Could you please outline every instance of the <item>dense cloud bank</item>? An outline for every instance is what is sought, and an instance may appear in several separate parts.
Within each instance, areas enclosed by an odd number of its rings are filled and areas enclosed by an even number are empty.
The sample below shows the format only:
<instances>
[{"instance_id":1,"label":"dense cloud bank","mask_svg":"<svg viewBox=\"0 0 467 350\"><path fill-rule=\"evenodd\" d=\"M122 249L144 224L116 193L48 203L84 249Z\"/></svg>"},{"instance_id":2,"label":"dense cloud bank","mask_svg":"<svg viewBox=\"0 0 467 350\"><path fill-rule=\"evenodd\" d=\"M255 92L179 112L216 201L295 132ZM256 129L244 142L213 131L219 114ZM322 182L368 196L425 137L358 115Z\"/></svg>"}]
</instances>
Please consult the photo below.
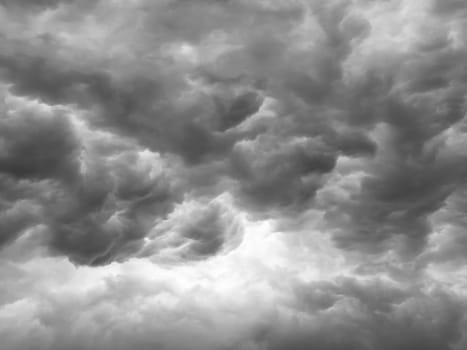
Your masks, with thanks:
<instances>
[{"instance_id":1,"label":"dense cloud bank","mask_svg":"<svg viewBox=\"0 0 467 350\"><path fill-rule=\"evenodd\" d=\"M462 0L286 0L189 0L4 1L0 1L0 348L11 350L130 350L310 350L461 350L467 348L467 115L467 3Z\"/></svg>"}]
</instances>

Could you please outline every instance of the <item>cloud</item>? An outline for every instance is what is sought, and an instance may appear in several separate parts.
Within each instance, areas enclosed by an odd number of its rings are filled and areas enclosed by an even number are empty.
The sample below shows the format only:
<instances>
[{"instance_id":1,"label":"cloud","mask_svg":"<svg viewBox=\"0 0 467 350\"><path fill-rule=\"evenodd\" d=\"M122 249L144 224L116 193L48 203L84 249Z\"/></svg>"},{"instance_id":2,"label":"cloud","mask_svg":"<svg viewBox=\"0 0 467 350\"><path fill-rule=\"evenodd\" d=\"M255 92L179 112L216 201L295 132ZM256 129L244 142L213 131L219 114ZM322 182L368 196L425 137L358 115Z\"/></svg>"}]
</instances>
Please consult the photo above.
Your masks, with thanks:
<instances>
[{"instance_id":1,"label":"cloud","mask_svg":"<svg viewBox=\"0 0 467 350\"><path fill-rule=\"evenodd\" d=\"M330 172L334 167L336 155L333 151L329 151L317 141L300 138L285 141L280 139L280 136L267 136L261 135L253 141L246 141L236 144L233 155L233 166L240 179L241 191L249 197L250 201L257 202L262 205L281 205L285 206L305 201L313 196L315 192L321 185L322 174Z\"/></svg>"},{"instance_id":2,"label":"cloud","mask_svg":"<svg viewBox=\"0 0 467 350\"><path fill-rule=\"evenodd\" d=\"M155 225L145 239L145 244L138 256L149 256L155 259L164 258L170 260L196 260L210 257L235 248L241 242L242 230L240 219L224 204L221 197L206 204L197 202L184 202L177 206L167 219Z\"/></svg>"},{"instance_id":3,"label":"cloud","mask_svg":"<svg viewBox=\"0 0 467 350\"><path fill-rule=\"evenodd\" d=\"M155 153L138 149L130 143L117 139L109 133L96 134L80 125L75 112L62 107L53 108L38 102L12 96L7 94L6 113L2 120L2 135L3 153L0 162L5 185L11 188L5 194L5 216L2 222L5 227L5 240L17 236L25 229L35 225L46 225L50 236L50 247L69 256L72 260L82 263L96 263L116 258L121 250L128 249L127 245L142 238L151 225L151 219L166 214L178 197L171 185L164 164L165 160Z\"/></svg>"},{"instance_id":4,"label":"cloud","mask_svg":"<svg viewBox=\"0 0 467 350\"><path fill-rule=\"evenodd\" d=\"M2 2L2 6L4 6L8 9L14 8L17 7L18 9L31 8L38 8L43 10L45 9L54 8L62 4L68 4L73 2L73 0L51 0L29 1L23 1L20 3L14 1L8 0L6 0Z\"/></svg>"},{"instance_id":5,"label":"cloud","mask_svg":"<svg viewBox=\"0 0 467 350\"><path fill-rule=\"evenodd\" d=\"M0 157L0 171L19 179L42 179L54 177L65 177L74 171L74 159L79 146L65 111L51 111L45 106L38 105L34 106L22 106L13 100L12 103L7 103L1 123L2 153Z\"/></svg>"},{"instance_id":6,"label":"cloud","mask_svg":"<svg viewBox=\"0 0 467 350\"><path fill-rule=\"evenodd\" d=\"M0 253L0 335L8 349L175 349L290 350L309 349L433 349L460 350L466 346L465 242L466 80L465 5L458 1L320 1L310 0L268 1L103 0L98 2L54 1L0 2Z\"/></svg>"}]
</instances>

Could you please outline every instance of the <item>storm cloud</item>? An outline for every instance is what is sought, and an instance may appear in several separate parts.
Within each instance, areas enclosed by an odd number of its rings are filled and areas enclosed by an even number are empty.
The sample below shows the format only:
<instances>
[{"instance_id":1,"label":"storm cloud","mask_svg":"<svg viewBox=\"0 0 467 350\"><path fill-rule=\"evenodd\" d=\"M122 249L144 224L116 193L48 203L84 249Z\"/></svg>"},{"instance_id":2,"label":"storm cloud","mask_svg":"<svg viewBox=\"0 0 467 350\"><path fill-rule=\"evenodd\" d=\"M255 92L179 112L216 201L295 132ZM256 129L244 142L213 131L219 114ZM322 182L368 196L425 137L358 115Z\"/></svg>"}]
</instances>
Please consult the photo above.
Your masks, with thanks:
<instances>
[{"instance_id":1,"label":"storm cloud","mask_svg":"<svg viewBox=\"0 0 467 350\"><path fill-rule=\"evenodd\" d=\"M467 6L464 1L266 0L4 1L0 1L0 336L4 349L201 350L401 350L461 350L467 348L466 233L467 187Z\"/></svg>"}]
</instances>

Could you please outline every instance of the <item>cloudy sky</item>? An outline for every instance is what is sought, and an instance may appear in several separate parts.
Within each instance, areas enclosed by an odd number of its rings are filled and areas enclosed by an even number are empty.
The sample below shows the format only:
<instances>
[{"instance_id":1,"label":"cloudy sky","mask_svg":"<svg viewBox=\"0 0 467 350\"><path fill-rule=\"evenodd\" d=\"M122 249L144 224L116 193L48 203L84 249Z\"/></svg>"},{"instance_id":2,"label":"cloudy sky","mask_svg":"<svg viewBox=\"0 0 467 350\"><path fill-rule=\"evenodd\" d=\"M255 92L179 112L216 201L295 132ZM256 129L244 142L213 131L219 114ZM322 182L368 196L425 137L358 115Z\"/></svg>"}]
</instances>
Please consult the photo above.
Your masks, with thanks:
<instances>
[{"instance_id":1,"label":"cloudy sky","mask_svg":"<svg viewBox=\"0 0 467 350\"><path fill-rule=\"evenodd\" d=\"M13 350L463 350L467 348L467 6L466 0L0 0L0 349Z\"/></svg>"}]
</instances>

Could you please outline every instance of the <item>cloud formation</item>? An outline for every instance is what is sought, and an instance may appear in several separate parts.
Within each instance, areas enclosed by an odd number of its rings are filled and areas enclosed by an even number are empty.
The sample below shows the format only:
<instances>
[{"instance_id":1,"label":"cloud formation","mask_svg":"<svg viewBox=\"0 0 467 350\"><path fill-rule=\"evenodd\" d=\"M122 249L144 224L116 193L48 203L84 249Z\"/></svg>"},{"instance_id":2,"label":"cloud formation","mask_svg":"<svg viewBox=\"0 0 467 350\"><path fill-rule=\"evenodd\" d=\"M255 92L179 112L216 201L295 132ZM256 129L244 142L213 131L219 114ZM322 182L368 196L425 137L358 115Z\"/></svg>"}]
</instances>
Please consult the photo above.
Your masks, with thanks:
<instances>
[{"instance_id":1,"label":"cloud formation","mask_svg":"<svg viewBox=\"0 0 467 350\"><path fill-rule=\"evenodd\" d=\"M0 337L8 349L49 349L298 350L302 349L461 350L467 346L466 246L467 110L467 7L463 1L269 0L234 0L88 1L56 0L52 1L0 1L0 277Z\"/></svg>"}]
</instances>

